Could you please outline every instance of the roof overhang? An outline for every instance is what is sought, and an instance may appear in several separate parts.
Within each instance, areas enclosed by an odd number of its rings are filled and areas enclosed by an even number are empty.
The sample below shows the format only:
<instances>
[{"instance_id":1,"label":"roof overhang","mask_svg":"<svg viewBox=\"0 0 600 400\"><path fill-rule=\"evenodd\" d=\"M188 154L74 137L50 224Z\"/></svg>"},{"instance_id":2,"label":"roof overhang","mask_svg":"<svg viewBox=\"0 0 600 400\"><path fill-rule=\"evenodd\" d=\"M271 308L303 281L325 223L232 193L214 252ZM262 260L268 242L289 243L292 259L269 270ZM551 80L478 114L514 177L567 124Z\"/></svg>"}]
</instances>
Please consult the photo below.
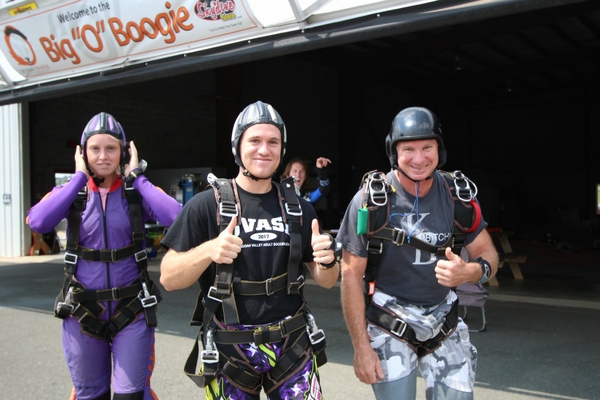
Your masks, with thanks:
<instances>
[{"instance_id":1,"label":"roof overhang","mask_svg":"<svg viewBox=\"0 0 600 400\"><path fill-rule=\"evenodd\" d=\"M262 0L231 0L218 3L234 5L234 11L221 9L200 18L199 1L173 0L168 11L162 3L129 1L110 14L93 22L89 15L70 16L69 12L90 8L98 4L95 0L49 1L46 5L7 17L10 5L31 4L23 0L7 3L0 8L0 26L5 34L0 44L0 81L0 105L39 100L156 79L338 45L532 11L587 0L494 0L458 1L414 0L396 1L312 0L290 0L279 10L265 10ZM147 32L152 29L152 19L142 15L162 15L162 19L154 18L155 23L164 22L162 41L148 39L153 32L133 43L118 46L108 40L118 38L116 19L139 22L136 27L144 25ZM8 37L13 30L29 34L17 34L14 48L10 48ZM209 24L211 29L193 32L201 24ZM39 40L21 40L25 36ZM76 52L79 64L73 64ZM143 11L134 9L143 4ZM131 33L137 32L133 23ZM165 43L171 36L174 42Z\"/></svg>"}]
</instances>

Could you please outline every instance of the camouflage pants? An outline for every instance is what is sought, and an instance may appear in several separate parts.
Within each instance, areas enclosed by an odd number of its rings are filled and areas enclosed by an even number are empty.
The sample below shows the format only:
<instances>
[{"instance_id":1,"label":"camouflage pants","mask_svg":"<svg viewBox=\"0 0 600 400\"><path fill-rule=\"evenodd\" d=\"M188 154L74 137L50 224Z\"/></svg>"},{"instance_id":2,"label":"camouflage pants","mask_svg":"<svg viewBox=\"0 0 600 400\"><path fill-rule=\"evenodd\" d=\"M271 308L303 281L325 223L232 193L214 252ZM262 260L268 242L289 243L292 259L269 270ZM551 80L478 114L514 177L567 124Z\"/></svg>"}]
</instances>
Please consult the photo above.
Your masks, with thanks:
<instances>
[{"instance_id":1,"label":"camouflage pants","mask_svg":"<svg viewBox=\"0 0 600 400\"><path fill-rule=\"evenodd\" d=\"M416 354L406 343L391 336L376 326L369 324L368 329L372 347L379 357L385 377L380 383L372 385L377 398L415 399L417 373L424 378L426 385L426 399L473 399L472 390L475 383L475 375L477 359L477 351L470 341L467 325L460 319L457 328L442 344L437 350L419 359ZM400 315L415 331L421 341L436 336L443 321L443 317L449 310L456 297L455 292L450 292L447 298L437 306L427 308L397 304L394 297L378 292L374 297L374 301ZM407 397L403 397L403 391Z\"/></svg>"}]
</instances>

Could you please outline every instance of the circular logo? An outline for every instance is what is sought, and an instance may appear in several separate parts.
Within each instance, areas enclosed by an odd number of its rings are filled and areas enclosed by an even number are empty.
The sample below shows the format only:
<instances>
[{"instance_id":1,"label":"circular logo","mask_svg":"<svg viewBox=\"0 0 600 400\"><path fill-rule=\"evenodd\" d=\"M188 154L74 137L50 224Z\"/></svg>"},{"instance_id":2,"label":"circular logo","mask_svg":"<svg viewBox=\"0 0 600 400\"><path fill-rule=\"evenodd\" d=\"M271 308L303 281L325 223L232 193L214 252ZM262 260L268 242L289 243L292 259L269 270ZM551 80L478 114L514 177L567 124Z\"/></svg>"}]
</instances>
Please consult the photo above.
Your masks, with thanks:
<instances>
[{"instance_id":1,"label":"circular logo","mask_svg":"<svg viewBox=\"0 0 600 400\"><path fill-rule=\"evenodd\" d=\"M24 34L12 26L6 26L4 30L6 43L8 47L10 55L15 59L19 65L34 65L36 62L36 55L31 45Z\"/></svg>"}]
</instances>

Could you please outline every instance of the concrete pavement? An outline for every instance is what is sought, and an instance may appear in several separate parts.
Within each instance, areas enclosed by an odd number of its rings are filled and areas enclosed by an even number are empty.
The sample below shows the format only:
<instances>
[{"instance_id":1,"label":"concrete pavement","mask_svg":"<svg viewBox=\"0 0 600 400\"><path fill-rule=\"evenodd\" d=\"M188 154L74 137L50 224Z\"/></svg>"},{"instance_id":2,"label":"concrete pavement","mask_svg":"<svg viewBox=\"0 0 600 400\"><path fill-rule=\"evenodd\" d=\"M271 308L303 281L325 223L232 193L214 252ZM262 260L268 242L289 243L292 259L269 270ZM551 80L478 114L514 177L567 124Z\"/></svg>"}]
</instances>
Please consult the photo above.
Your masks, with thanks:
<instances>
[{"instance_id":1,"label":"concrete pavement","mask_svg":"<svg viewBox=\"0 0 600 400\"><path fill-rule=\"evenodd\" d=\"M544 291L528 292L526 285L511 285L508 279L500 280L501 286L492 289L486 304L487 332L471 333L472 342L479 348L479 362L475 395L477 399L491 400L502 399L528 400L539 399L600 399L599 367L600 363L600 341L597 337L600 324L600 297L597 292L597 284L591 286L591 294L571 293L550 295ZM0 377L3 399L68 399L71 383L61 347L61 321L52 316L53 302L62 282L63 266L60 255L0 259L0 353ZM159 307L159 325L156 336L157 363L151 382L160 399L202 399L205 395L183 373L183 365L191 349L198 329L188 325L197 293L197 286L185 290L163 293L164 298ZM319 325L327 335L329 362L320 370L325 398L330 400L355 399L374 399L371 389L355 378L352 365L353 352L341 311L339 286L327 290L308 284L304 292ZM473 327L481 325L479 309L470 309L468 320ZM159 259L150 263L151 276L158 282ZM418 399L424 399L423 386L420 379Z\"/></svg>"}]
</instances>

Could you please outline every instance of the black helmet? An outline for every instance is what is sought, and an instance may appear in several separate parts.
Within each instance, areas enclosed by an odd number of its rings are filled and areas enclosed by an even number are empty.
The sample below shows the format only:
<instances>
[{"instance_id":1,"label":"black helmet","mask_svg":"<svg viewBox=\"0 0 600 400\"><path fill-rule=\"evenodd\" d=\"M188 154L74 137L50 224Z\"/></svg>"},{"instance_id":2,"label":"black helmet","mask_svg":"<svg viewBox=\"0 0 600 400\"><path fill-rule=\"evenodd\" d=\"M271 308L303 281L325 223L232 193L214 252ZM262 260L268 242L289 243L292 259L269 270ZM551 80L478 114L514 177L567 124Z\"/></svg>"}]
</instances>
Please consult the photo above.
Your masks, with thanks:
<instances>
[{"instance_id":1,"label":"black helmet","mask_svg":"<svg viewBox=\"0 0 600 400\"><path fill-rule=\"evenodd\" d=\"M387 156L389 157L392 168L397 167L398 160L396 148L396 144L401 141L405 141L429 139L436 139L438 143L438 149L439 161L436 169L445 164L446 160L446 152L441 134L441 128L437 118L430 110L420 107L410 107L399 112L393 120L390 132L386 138L385 144Z\"/></svg>"},{"instance_id":2,"label":"black helmet","mask_svg":"<svg viewBox=\"0 0 600 400\"><path fill-rule=\"evenodd\" d=\"M234 124L231 139L232 152L235 158L235 161L238 166L245 168L239 154L239 140L246 129L257 124L269 124L273 125L279 129L282 135L282 146L280 158L280 163L283 158L286 148L287 137L285 125L279 113L269 104L258 101L247 106L238 116Z\"/></svg>"},{"instance_id":3,"label":"black helmet","mask_svg":"<svg viewBox=\"0 0 600 400\"><path fill-rule=\"evenodd\" d=\"M111 115L105 112L101 112L93 117L86 126L83 131L80 144L86 160L87 162L86 148L85 144L90 137L96 134L108 134L121 141L122 147L121 162L125 159L127 145L124 130L118 121Z\"/></svg>"}]
</instances>

